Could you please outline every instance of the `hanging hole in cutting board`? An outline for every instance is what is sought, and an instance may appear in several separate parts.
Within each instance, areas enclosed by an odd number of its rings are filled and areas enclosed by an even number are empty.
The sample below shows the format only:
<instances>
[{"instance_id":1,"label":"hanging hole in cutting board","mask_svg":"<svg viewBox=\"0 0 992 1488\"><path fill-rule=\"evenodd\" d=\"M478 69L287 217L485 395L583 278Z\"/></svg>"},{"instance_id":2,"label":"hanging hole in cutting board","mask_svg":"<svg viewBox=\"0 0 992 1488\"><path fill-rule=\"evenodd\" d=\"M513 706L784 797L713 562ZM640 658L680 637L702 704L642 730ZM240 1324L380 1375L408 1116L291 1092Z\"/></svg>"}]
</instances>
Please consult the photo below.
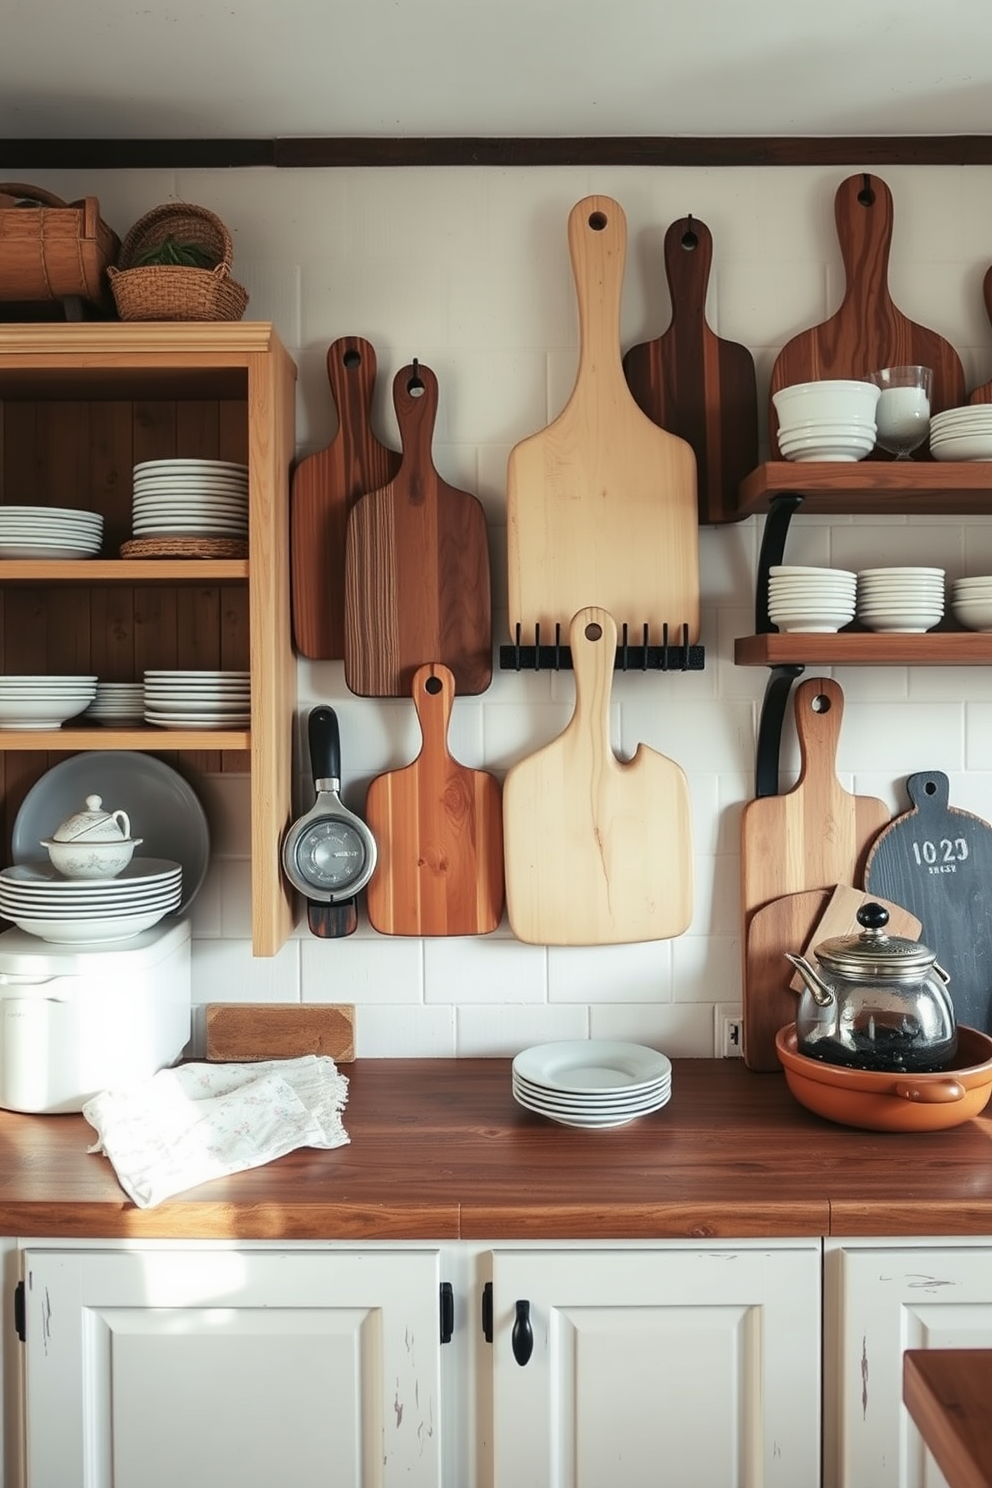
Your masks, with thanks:
<instances>
[{"instance_id":1,"label":"hanging hole in cutting board","mask_svg":"<svg viewBox=\"0 0 992 1488\"><path fill-rule=\"evenodd\" d=\"M864 173L862 190L858 193L857 199L862 206L869 207L873 206L875 202L875 193L870 183L870 176Z\"/></svg>"},{"instance_id":2,"label":"hanging hole in cutting board","mask_svg":"<svg viewBox=\"0 0 992 1488\"><path fill-rule=\"evenodd\" d=\"M687 226L680 240L683 250L690 252L698 248L699 244L699 237L692 225L692 215L689 214L687 220Z\"/></svg>"},{"instance_id":3,"label":"hanging hole in cutting board","mask_svg":"<svg viewBox=\"0 0 992 1488\"><path fill-rule=\"evenodd\" d=\"M607 225L608 219L606 214L600 211L595 211L588 217L588 225L594 231L603 231Z\"/></svg>"},{"instance_id":4,"label":"hanging hole in cutting board","mask_svg":"<svg viewBox=\"0 0 992 1488\"><path fill-rule=\"evenodd\" d=\"M428 694L435 695L442 691L443 685L441 679L435 676L427 677L424 685L424 689Z\"/></svg>"},{"instance_id":5,"label":"hanging hole in cutting board","mask_svg":"<svg viewBox=\"0 0 992 1488\"><path fill-rule=\"evenodd\" d=\"M587 639L594 642L600 640L603 635L603 630L601 625L597 622L590 622L585 628L584 633Z\"/></svg>"},{"instance_id":6,"label":"hanging hole in cutting board","mask_svg":"<svg viewBox=\"0 0 992 1488\"><path fill-rule=\"evenodd\" d=\"M819 694L811 700L811 708L815 713L824 714L829 712L832 705L829 697L823 694Z\"/></svg>"},{"instance_id":7,"label":"hanging hole in cutting board","mask_svg":"<svg viewBox=\"0 0 992 1488\"><path fill-rule=\"evenodd\" d=\"M414 357L412 363L412 374L406 385L406 390L409 395L416 398L422 397L426 389L426 385L419 375L419 362L418 358Z\"/></svg>"}]
</instances>

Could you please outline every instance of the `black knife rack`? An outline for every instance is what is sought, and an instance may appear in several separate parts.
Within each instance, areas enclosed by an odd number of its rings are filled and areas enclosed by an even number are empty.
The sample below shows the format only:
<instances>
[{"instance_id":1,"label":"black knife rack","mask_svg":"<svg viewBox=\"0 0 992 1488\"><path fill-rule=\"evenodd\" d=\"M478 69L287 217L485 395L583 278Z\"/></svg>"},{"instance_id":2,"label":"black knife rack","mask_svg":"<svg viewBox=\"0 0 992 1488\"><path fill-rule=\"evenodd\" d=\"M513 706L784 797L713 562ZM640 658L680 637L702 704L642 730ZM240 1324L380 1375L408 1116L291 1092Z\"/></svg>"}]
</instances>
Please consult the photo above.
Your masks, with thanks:
<instances>
[{"instance_id":1,"label":"black knife rack","mask_svg":"<svg viewBox=\"0 0 992 1488\"><path fill-rule=\"evenodd\" d=\"M624 623L621 628L613 670L626 671L699 671L704 669L705 648L697 644L689 645L689 625L683 625L681 641L673 645L667 622L662 625L661 644L650 644L650 624L643 624L640 643L631 644L628 624ZM534 644L522 644L520 623L515 626L515 642L499 647L500 670L559 671L572 669L571 648L562 638L562 623L555 623L553 644L542 644L540 622L534 625Z\"/></svg>"}]
</instances>

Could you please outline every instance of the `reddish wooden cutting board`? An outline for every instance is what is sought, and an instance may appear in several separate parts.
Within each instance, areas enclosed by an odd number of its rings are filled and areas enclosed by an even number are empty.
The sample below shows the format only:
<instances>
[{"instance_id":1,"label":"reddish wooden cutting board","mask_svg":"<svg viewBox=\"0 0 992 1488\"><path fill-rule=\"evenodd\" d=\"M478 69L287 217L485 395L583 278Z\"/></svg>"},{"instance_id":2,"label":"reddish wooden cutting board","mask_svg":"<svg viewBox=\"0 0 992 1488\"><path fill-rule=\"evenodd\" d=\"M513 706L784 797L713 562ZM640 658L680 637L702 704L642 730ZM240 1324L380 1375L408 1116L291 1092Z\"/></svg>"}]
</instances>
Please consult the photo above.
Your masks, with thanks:
<instances>
[{"instance_id":1,"label":"reddish wooden cutting board","mask_svg":"<svg viewBox=\"0 0 992 1488\"><path fill-rule=\"evenodd\" d=\"M894 217L892 195L880 177L860 173L843 181L835 196L835 218L846 277L845 293L840 308L826 321L797 335L784 346L773 365L770 392L804 381L835 378L860 378L889 365L927 365L933 370L932 413L964 403L965 379L960 357L948 341L935 332L912 322L895 307L890 295L887 276ZM776 449L777 416L770 404L769 425L772 448Z\"/></svg>"},{"instance_id":2,"label":"reddish wooden cutting board","mask_svg":"<svg viewBox=\"0 0 992 1488\"><path fill-rule=\"evenodd\" d=\"M690 444L656 425L637 407L624 378L619 346L619 318L627 233L623 209L608 196L591 196L575 204L568 219L568 241L578 300L580 345L577 379L567 405L550 426L515 445L509 457L507 483L509 623L511 638L533 645L538 624L543 643L554 643L556 623L564 637L574 614L592 604L607 610L640 643L647 623L650 643L661 645L666 622L672 644L681 644L685 624L692 643L699 638L698 529L695 458Z\"/></svg>"},{"instance_id":3,"label":"reddish wooden cutting board","mask_svg":"<svg viewBox=\"0 0 992 1488\"><path fill-rule=\"evenodd\" d=\"M971 392L968 398L968 403L973 405L977 404L992 403L992 379L976 388ZM992 322L992 266L990 266L985 275L983 282L983 296L988 318Z\"/></svg>"},{"instance_id":4,"label":"reddish wooden cutting board","mask_svg":"<svg viewBox=\"0 0 992 1488\"><path fill-rule=\"evenodd\" d=\"M304 458L293 472L290 496L292 615L294 642L300 655L313 659L341 659L344 654L344 558L347 514L359 496L388 484L399 468L400 454L379 442L371 428L371 407L376 377L376 355L371 343L356 335L336 339L327 352L327 373L340 424L329 445Z\"/></svg>"},{"instance_id":5,"label":"reddish wooden cutting board","mask_svg":"<svg viewBox=\"0 0 992 1488\"><path fill-rule=\"evenodd\" d=\"M671 223L664 240L664 259L672 306L671 324L659 338L630 348L622 360L626 381L640 409L657 424L688 441L696 456L698 476L698 513L701 524L738 520L738 486L758 463L758 428L755 365L748 347L716 336L706 320L706 298L712 259L712 238L707 225L690 216Z\"/></svg>"},{"instance_id":6,"label":"reddish wooden cutting board","mask_svg":"<svg viewBox=\"0 0 992 1488\"><path fill-rule=\"evenodd\" d=\"M412 690L424 742L417 758L405 768L375 777L366 796L366 818L379 847L377 867L367 889L368 918L375 929L386 934L418 936L487 934L498 926L504 906L501 785L493 775L459 764L448 751L447 735L455 691L453 674L445 667L430 663L416 670Z\"/></svg>"},{"instance_id":7,"label":"reddish wooden cutting board","mask_svg":"<svg viewBox=\"0 0 992 1488\"><path fill-rule=\"evenodd\" d=\"M784 794L758 798L745 805L741 825L742 914L745 946L751 919L756 909L786 894L861 882L869 845L890 820L890 812L882 800L854 795L843 788L836 776L836 754L843 717L843 693L837 681L821 677L804 680L795 689L794 703L802 766L796 784Z\"/></svg>"},{"instance_id":8,"label":"reddish wooden cutting board","mask_svg":"<svg viewBox=\"0 0 992 1488\"><path fill-rule=\"evenodd\" d=\"M796 988L798 977L784 955L786 951L806 953L820 942L833 936L857 934L861 930L856 919L857 910L870 899L883 904L890 916L887 933L918 940L922 928L918 918L891 902L845 884L833 888L822 888L780 897L754 912L747 931L743 997L743 1051L746 1064L755 1071L778 1071L782 1068L775 1047L775 1035L780 1028L795 1019L798 1000Z\"/></svg>"},{"instance_id":9,"label":"reddish wooden cutting board","mask_svg":"<svg viewBox=\"0 0 992 1488\"><path fill-rule=\"evenodd\" d=\"M492 674L491 602L488 533L484 510L477 497L444 483L432 462L432 441L438 403L438 381L430 368L420 363L402 368L393 381L393 394L403 450L399 471L384 488L361 496L349 514L346 534L344 639L345 680L350 690L365 697L409 696L417 668L432 661L451 668L458 694L479 694L489 686Z\"/></svg>"},{"instance_id":10,"label":"reddish wooden cutting board","mask_svg":"<svg viewBox=\"0 0 992 1488\"><path fill-rule=\"evenodd\" d=\"M577 945L624 943L673 937L685 931L692 915L692 851L688 786L678 764L640 743L629 762L617 759L610 739L610 700L616 645L616 624L606 610L590 606L575 614L569 631L576 692L575 711L565 731L550 744L510 768L504 784L504 828L508 917L516 938L532 944Z\"/></svg>"}]
</instances>

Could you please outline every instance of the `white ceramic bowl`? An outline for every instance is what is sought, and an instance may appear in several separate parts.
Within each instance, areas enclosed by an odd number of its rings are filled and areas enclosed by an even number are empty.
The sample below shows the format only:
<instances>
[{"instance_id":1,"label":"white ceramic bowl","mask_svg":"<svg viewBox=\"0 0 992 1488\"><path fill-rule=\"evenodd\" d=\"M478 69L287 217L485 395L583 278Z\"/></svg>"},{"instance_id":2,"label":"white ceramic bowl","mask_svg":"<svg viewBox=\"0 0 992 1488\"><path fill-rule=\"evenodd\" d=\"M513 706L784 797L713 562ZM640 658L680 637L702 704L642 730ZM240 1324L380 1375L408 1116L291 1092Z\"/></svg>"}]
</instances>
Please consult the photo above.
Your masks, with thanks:
<instances>
[{"instance_id":1,"label":"white ceramic bowl","mask_svg":"<svg viewBox=\"0 0 992 1488\"><path fill-rule=\"evenodd\" d=\"M840 446L820 446L800 451L780 450L783 458L794 463L854 463L865 459L874 447L873 443L867 447L850 445Z\"/></svg>"},{"instance_id":2,"label":"white ceramic bowl","mask_svg":"<svg viewBox=\"0 0 992 1488\"><path fill-rule=\"evenodd\" d=\"M54 728L85 711L92 698L91 693L72 697L68 695L55 698L36 697L26 698L0 697L0 729L44 730Z\"/></svg>"},{"instance_id":3,"label":"white ceramic bowl","mask_svg":"<svg viewBox=\"0 0 992 1488\"><path fill-rule=\"evenodd\" d=\"M965 629L986 632L992 630L992 594L988 599L968 601L955 599L952 604L953 615Z\"/></svg>"},{"instance_id":4,"label":"white ceramic bowl","mask_svg":"<svg viewBox=\"0 0 992 1488\"><path fill-rule=\"evenodd\" d=\"M142 839L123 838L105 842L61 841L44 838L41 843L47 850L53 866L68 879L113 879L125 869L132 858L135 847L141 843Z\"/></svg>"},{"instance_id":5,"label":"white ceramic bowl","mask_svg":"<svg viewBox=\"0 0 992 1488\"><path fill-rule=\"evenodd\" d=\"M779 422L796 423L813 419L822 421L847 423L868 419L874 424L874 413L881 389L867 381L847 379L823 379L816 381L792 385L779 390L771 396Z\"/></svg>"},{"instance_id":6,"label":"white ceramic bowl","mask_svg":"<svg viewBox=\"0 0 992 1488\"><path fill-rule=\"evenodd\" d=\"M108 918L81 918L77 920L50 920L9 916L19 928L48 942L74 945L107 943L131 939L159 922L171 910L159 909L151 912Z\"/></svg>"}]
</instances>

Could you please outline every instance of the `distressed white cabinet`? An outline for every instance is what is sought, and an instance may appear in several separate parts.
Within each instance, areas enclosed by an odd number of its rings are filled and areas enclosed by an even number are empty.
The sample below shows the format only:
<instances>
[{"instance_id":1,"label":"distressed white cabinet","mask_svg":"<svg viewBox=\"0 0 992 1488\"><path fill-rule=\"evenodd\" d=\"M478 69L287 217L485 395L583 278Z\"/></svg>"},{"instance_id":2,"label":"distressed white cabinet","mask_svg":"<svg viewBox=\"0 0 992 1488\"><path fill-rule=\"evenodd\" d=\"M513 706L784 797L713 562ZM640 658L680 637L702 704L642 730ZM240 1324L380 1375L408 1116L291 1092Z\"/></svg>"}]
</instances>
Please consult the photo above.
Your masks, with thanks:
<instances>
[{"instance_id":1,"label":"distressed white cabinet","mask_svg":"<svg viewBox=\"0 0 992 1488\"><path fill-rule=\"evenodd\" d=\"M674 1242L654 1248L494 1250L493 1257L492 1455L494 1488L724 1488L817 1488L820 1482L820 1377L821 1247L819 1241L720 1243L702 1247Z\"/></svg>"},{"instance_id":2,"label":"distressed white cabinet","mask_svg":"<svg viewBox=\"0 0 992 1488\"><path fill-rule=\"evenodd\" d=\"M25 1440L27 1488L275 1488L438 1488L440 1481L439 1251L435 1250L316 1250L296 1247L271 1250L30 1248L26 1256Z\"/></svg>"},{"instance_id":3,"label":"distressed white cabinet","mask_svg":"<svg viewBox=\"0 0 992 1488\"><path fill-rule=\"evenodd\" d=\"M825 1395L824 1488L946 1488L946 1483L902 1402L902 1353L909 1348L992 1348L992 1246L987 1239L973 1242L949 1239L925 1241L828 1241L825 1256Z\"/></svg>"}]
</instances>

